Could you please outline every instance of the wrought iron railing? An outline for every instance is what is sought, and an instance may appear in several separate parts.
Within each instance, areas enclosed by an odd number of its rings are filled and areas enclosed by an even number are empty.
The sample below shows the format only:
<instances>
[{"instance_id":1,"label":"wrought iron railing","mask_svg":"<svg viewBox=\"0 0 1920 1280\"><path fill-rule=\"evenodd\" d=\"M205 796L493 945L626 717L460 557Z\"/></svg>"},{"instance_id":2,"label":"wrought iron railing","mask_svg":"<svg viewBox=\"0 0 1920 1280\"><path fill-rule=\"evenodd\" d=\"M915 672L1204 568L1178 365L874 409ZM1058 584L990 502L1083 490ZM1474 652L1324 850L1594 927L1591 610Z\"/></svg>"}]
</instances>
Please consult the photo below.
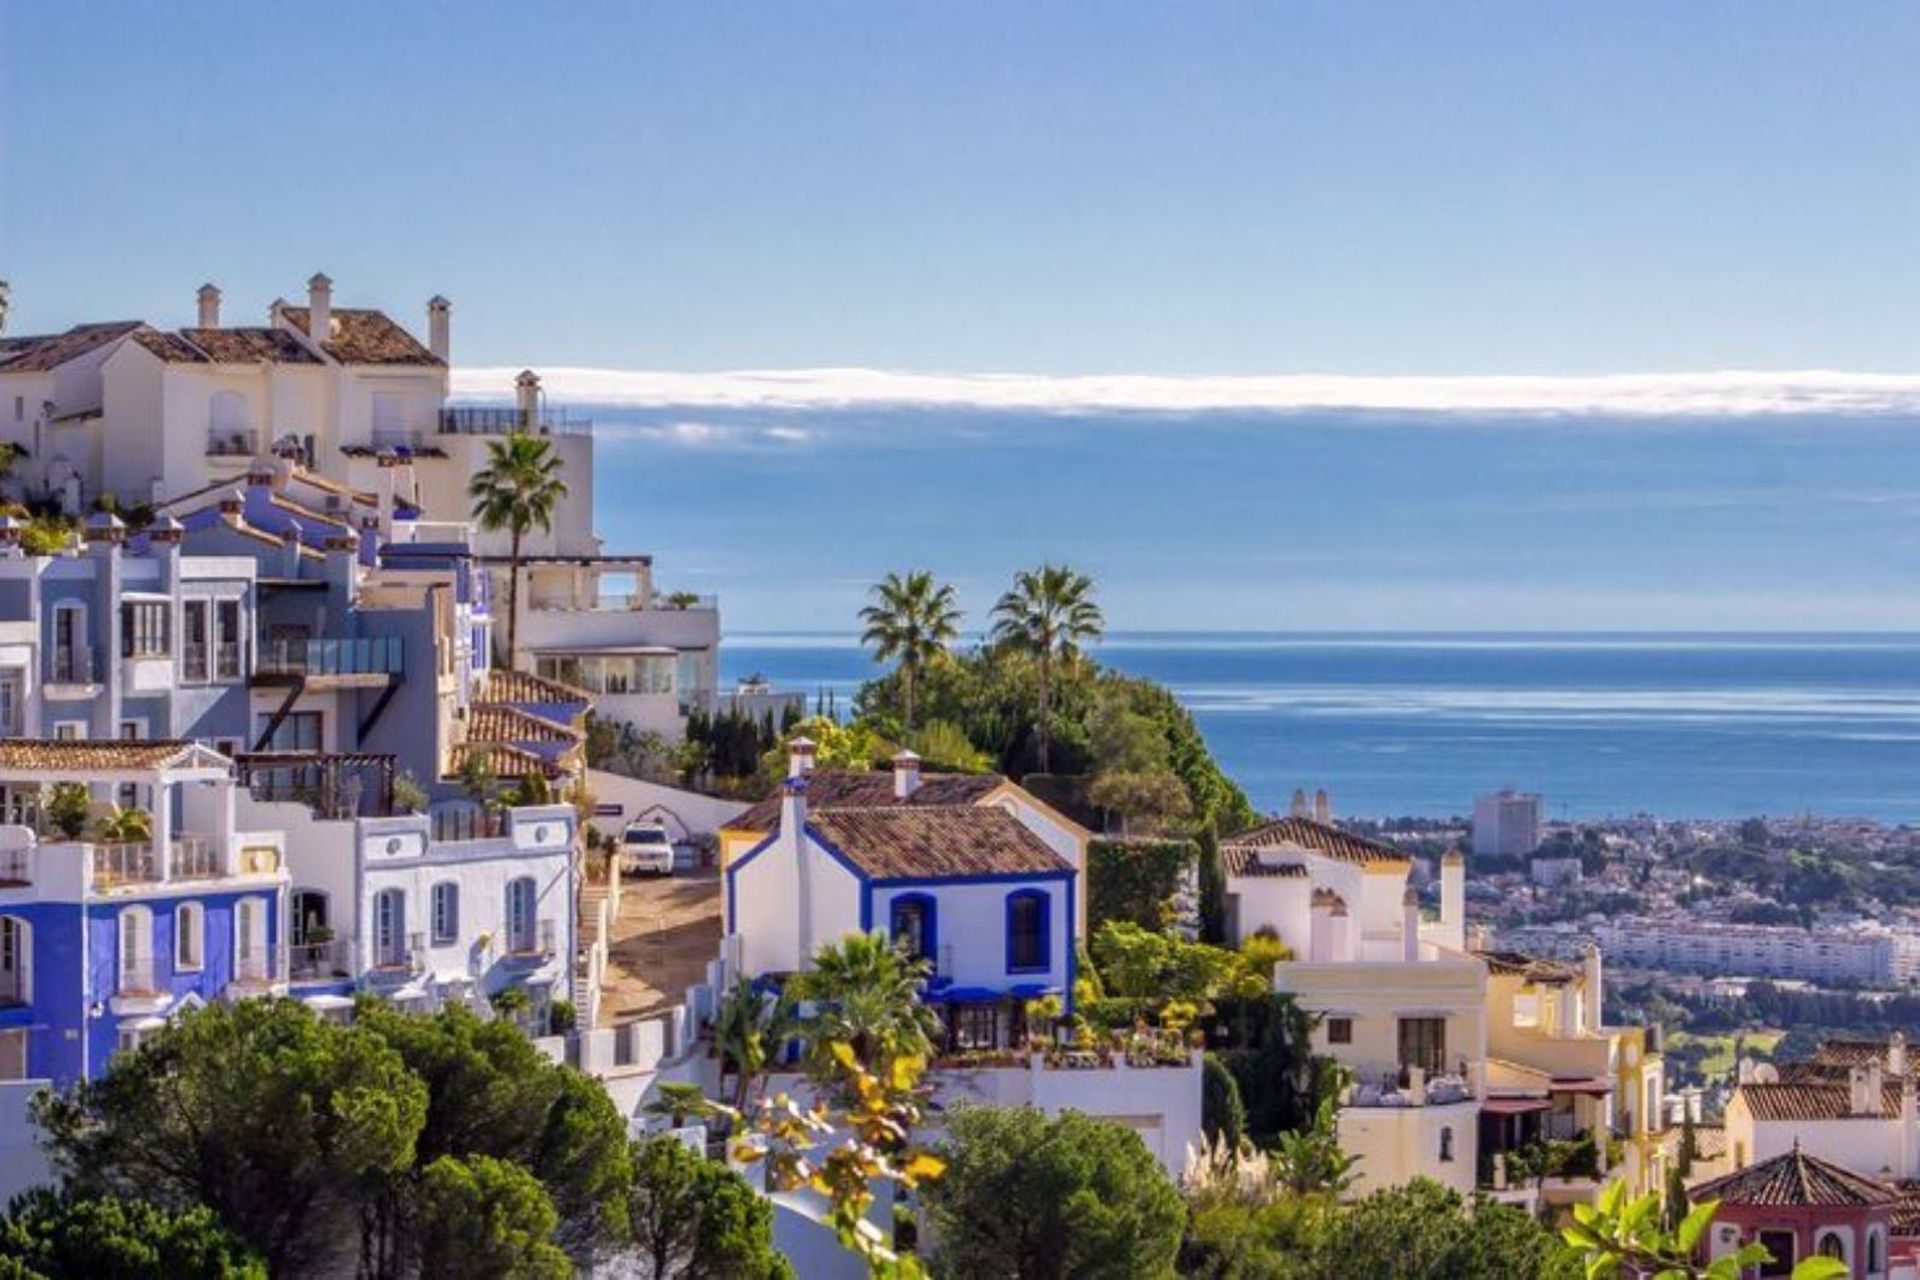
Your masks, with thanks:
<instances>
[{"instance_id":1,"label":"wrought iron railing","mask_svg":"<svg viewBox=\"0 0 1920 1280\"><path fill-rule=\"evenodd\" d=\"M335 938L323 941L293 944L289 948L288 960L290 977L297 981L326 980L351 976L347 944L344 939Z\"/></svg>"},{"instance_id":2,"label":"wrought iron railing","mask_svg":"<svg viewBox=\"0 0 1920 1280\"><path fill-rule=\"evenodd\" d=\"M499 407L460 407L441 409L437 427L440 434L479 435L498 435L525 432L547 435L591 435L591 420L569 417L564 411L543 409L529 414L517 408Z\"/></svg>"},{"instance_id":3,"label":"wrought iron railing","mask_svg":"<svg viewBox=\"0 0 1920 1280\"><path fill-rule=\"evenodd\" d=\"M56 646L53 651L48 680L53 684L102 683L102 667L99 653L86 646Z\"/></svg>"}]
</instances>

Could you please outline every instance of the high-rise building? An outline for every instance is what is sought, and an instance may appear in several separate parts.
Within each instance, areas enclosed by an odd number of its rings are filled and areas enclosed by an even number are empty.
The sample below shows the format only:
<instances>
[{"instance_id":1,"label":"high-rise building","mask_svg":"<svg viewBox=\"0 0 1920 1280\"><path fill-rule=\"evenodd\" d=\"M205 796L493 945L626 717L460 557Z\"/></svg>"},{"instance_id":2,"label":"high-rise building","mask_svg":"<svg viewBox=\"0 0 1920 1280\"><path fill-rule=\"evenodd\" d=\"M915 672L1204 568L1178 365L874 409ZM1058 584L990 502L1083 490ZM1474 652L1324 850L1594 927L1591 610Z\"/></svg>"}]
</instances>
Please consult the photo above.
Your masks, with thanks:
<instances>
[{"instance_id":1,"label":"high-rise building","mask_svg":"<svg viewBox=\"0 0 1920 1280\"><path fill-rule=\"evenodd\" d=\"M1496 793L1475 798L1472 826L1472 848L1475 855L1529 856L1539 848L1541 841L1541 798L1538 794L1522 793L1506 788Z\"/></svg>"}]
</instances>

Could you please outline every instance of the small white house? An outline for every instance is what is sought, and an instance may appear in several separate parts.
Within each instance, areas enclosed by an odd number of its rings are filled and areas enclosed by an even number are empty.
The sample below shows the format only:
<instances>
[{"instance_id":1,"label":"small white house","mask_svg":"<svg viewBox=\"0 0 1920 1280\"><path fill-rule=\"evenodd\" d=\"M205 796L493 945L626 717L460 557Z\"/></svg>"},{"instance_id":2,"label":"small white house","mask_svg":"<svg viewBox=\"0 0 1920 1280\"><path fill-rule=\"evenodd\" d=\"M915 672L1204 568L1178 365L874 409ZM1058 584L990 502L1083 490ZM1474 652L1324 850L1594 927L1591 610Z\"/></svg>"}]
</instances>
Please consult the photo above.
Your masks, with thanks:
<instances>
[{"instance_id":1,"label":"small white house","mask_svg":"<svg viewBox=\"0 0 1920 1280\"><path fill-rule=\"evenodd\" d=\"M882 931L928 962L931 972L924 999L941 1010L951 1049L1011 1048L1024 1038L1024 1001L1054 994L1070 1007L1074 970L1077 868L1005 809L979 806L840 808L808 814L806 775L785 780L777 829L727 866L727 927L740 949L742 973L749 978L800 972L820 946L854 932Z\"/></svg>"}]
</instances>

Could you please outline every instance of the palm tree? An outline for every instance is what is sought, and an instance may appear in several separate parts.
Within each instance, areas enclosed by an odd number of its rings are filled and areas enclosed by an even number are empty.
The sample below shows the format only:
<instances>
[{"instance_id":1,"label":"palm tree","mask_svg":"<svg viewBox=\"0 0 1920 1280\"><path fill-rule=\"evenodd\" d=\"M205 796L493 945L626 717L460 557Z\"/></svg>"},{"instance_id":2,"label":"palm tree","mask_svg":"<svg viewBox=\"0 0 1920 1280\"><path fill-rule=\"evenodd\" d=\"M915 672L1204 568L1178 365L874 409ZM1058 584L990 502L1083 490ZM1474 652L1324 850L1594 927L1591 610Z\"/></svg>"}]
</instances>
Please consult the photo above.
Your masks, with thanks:
<instances>
[{"instance_id":1,"label":"palm tree","mask_svg":"<svg viewBox=\"0 0 1920 1280\"><path fill-rule=\"evenodd\" d=\"M865 627L861 639L873 652L876 661L898 660L902 686L905 727L910 733L914 726L915 686L918 673L956 637L961 614L955 603L955 590L951 584L936 584L930 571L914 570L904 576L892 572L870 589L877 602L862 609L859 616Z\"/></svg>"},{"instance_id":2,"label":"palm tree","mask_svg":"<svg viewBox=\"0 0 1920 1280\"><path fill-rule=\"evenodd\" d=\"M867 934L849 934L837 942L823 945L813 957L813 967L793 980L797 996L820 1006L806 1028L810 1049L818 1060L829 1061L834 1043L846 1044L866 1070L881 1075L892 1061L901 1058L931 1056L939 1019L920 999L920 988L930 971L926 961L909 956L878 931Z\"/></svg>"},{"instance_id":3,"label":"palm tree","mask_svg":"<svg viewBox=\"0 0 1920 1280\"><path fill-rule=\"evenodd\" d=\"M799 1034L792 998L785 991L772 1000L750 982L738 982L720 1002L713 1017L714 1041L722 1061L722 1071L731 1062L736 1075L732 1101L733 1110L744 1111L755 1083L775 1065L785 1049Z\"/></svg>"},{"instance_id":4,"label":"palm tree","mask_svg":"<svg viewBox=\"0 0 1920 1280\"><path fill-rule=\"evenodd\" d=\"M642 1108L645 1114L668 1120L670 1127L676 1129L685 1128L689 1119L705 1115L708 1105L704 1092L700 1085L687 1082L662 1082L655 1087L654 1094Z\"/></svg>"},{"instance_id":5,"label":"palm tree","mask_svg":"<svg viewBox=\"0 0 1920 1280\"><path fill-rule=\"evenodd\" d=\"M509 531L510 537L508 600L508 669L514 668L517 656L517 601L522 537L533 528L549 533L558 502L569 494L567 486L558 474L563 465L546 438L518 431L498 440L488 442L488 465L473 475L469 485L473 516L485 532Z\"/></svg>"},{"instance_id":6,"label":"palm tree","mask_svg":"<svg viewBox=\"0 0 1920 1280\"><path fill-rule=\"evenodd\" d=\"M1050 767L1050 721L1053 667L1056 660L1070 663L1079 657L1081 644L1099 639L1104 632L1104 618L1093 598L1094 584L1088 576L1061 565L1044 564L1038 569L1018 573L1013 589L1004 594L994 608L993 640L1006 648L1034 656L1038 664L1038 770L1044 774Z\"/></svg>"}]
</instances>

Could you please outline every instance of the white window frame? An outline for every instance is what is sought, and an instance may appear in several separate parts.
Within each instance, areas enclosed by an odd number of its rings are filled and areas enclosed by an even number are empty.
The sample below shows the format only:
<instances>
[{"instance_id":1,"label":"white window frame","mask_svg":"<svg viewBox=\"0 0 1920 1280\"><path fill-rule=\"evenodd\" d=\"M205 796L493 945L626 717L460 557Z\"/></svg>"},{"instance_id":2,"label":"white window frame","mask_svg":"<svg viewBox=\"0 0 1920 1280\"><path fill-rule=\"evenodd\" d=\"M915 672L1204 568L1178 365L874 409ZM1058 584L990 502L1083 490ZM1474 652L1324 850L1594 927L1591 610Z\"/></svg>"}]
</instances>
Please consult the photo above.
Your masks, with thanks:
<instances>
[{"instance_id":1,"label":"white window frame","mask_svg":"<svg viewBox=\"0 0 1920 1280\"><path fill-rule=\"evenodd\" d=\"M31 1005L33 998L33 970L32 923L23 917L8 915L0 917L0 972L9 972L15 975L13 983L19 1003Z\"/></svg>"},{"instance_id":2,"label":"white window frame","mask_svg":"<svg viewBox=\"0 0 1920 1280\"><path fill-rule=\"evenodd\" d=\"M54 739L64 741L87 741L89 725L86 720L68 720L54 721L52 728Z\"/></svg>"},{"instance_id":3,"label":"white window frame","mask_svg":"<svg viewBox=\"0 0 1920 1280\"><path fill-rule=\"evenodd\" d=\"M200 902L182 902L175 907L174 969L181 972L199 972L205 968L205 910ZM190 939L192 943L191 955L186 945Z\"/></svg>"},{"instance_id":4,"label":"white window frame","mask_svg":"<svg viewBox=\"0 0 1920 1280\"><path fill-rule=\"evenodd\" d=\"M405 890L397 887L378 889L373 897L372 961L375 967L396 967L405 964Z\"/></svg>"},{"instance_id":5,"label":"white window frame","mask_svg":"<svg viewBox=\"0 0 1920 1280\"><path fill-rule=\"evenodd\" d=\"M152 910L145 906L129 906L119 913L117 924L116 990L124 994L149 992L157 982L153 969L154 928ZM128 985L129 976L139 977L141 968L149 983L145 986ZM141 961L142 949L145 953L143 965Z\"/></svg>"},{"instance_id":6,"label":"white window frame","mask_svg":"<svg viewBox=\"0 0 1920 1280\"><path fill-rule=\"evenodd\" d=\"M247 962L252 958L256 945L259 950L262 976L271 971L264 965L270 952L270 940L265 900L255 895L235 900L232 918L233 944L233 970L235 977L247 977ZM254 929L249 927L254 918L258 919L257 938Z\"/></svg>"},{"instance_id":7,"label":"white window frame","mask_svg":"<svg viewBox=\"0 0 1920 1280\"><path fill-rule=\"evenodd\" d=\"M430 942L437 946L452 945L458 941L460 925L459 914L460 885L458 881L442 880L433 884L430 891ZM443 915L447 917L443 923Z\"/></svg>"},{"instance_id":8,"label":"white window frame","mask_svg":"<svg viewBox=\"0 0 1920 1280\"><path fill-rule=\"evenodd\" d=\"M506 950L510 953L531 953L538 945L537 886L533 876L520 876L508 881L505 888Z\"/></svg>"}]
</instances>

